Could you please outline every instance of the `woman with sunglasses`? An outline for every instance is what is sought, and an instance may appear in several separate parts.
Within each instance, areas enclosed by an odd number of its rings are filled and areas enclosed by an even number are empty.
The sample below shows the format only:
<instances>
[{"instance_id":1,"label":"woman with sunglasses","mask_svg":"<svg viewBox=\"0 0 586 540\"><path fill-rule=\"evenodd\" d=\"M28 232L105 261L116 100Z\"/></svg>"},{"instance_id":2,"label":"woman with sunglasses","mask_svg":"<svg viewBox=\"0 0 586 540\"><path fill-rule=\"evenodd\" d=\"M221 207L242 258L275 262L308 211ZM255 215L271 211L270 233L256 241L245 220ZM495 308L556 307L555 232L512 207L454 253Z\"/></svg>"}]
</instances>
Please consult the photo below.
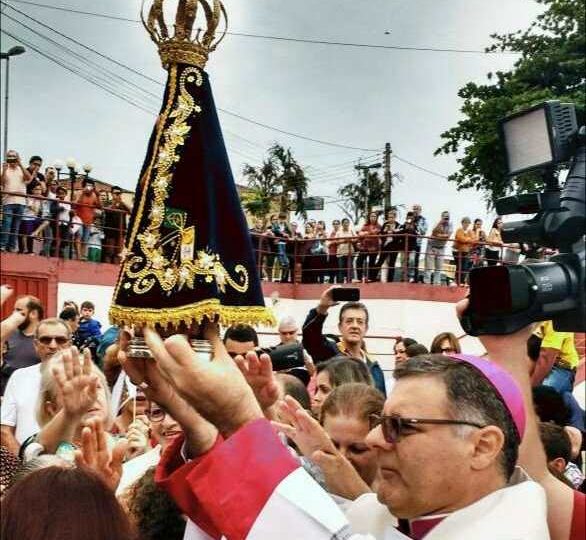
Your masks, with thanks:
<instances>
[{"instance_id":1,"label":"woman with sunglasses","mask_svg":"<svg viewBox=\"0 0 586 540\"><path fill-rule=\"evenodd\" d=\"M461 348L457 337L452 332L442 332L434 337L430 349L430 354L439 354L448 355L461 353Z\"/></svg>"}]
</instances>

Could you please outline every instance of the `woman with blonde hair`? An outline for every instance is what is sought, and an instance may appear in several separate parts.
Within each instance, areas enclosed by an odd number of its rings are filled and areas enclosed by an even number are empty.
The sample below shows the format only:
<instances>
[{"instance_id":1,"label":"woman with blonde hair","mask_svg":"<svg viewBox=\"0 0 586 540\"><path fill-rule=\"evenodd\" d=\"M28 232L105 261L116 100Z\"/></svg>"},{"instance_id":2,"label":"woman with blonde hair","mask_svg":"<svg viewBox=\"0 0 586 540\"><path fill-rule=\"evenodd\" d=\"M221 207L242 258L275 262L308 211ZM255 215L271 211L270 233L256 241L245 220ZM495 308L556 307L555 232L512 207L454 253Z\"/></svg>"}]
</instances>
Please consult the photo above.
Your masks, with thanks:
<instances>
[{"instance_id":1,"label":"woman with blonde hair","mask_svg":"<svg viewBox=\"0 0 586 540\"><path fill-rule=\"evenodd\" d=\"M110 405L110 395L104 375L92 361L88 350L80 355L74 347L63 351L52 358L42 371L39 395L37 403L36 415L41 431L23 443L21 453L26 461L42 454L54 454L70 462L74 461L74 451L82 445L82 430L84 426L93 421L99 422L107 432L114 422ZM114 440L110 439L108 444L114 447Z\"/></svg>"}]
</instances>

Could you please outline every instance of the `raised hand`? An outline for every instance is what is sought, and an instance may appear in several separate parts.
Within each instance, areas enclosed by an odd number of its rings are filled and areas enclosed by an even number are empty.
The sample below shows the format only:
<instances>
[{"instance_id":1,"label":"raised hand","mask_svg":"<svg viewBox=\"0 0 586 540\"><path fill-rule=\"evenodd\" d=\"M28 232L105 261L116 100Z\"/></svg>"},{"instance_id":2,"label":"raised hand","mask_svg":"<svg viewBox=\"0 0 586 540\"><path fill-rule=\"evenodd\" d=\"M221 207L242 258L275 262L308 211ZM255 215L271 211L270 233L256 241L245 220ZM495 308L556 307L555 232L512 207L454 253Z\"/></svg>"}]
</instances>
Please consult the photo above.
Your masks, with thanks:
<instances>
[{"instance_id":1,"label":"raised hand","mask_svg":"<svg viewBox=\"0 0 586 540\"><path fill-rule=\"evenodd\" d=\"M290 396L286 396L285 399L278 404L277 409L280 422L273 421L272 424L276 429L294 441L298 448L304 456L311 458L314 452L321 450L331 452L337 452L330 438L318 421L313 418L295 399Z\"/></svg>"},{"instance_id":2,"label":"raised hand","mask_svg":"<svg viewBox=\"0 0 586 540\"><path fill-rule=\"evenodd\" d=\"M135 358L129 357L125 351L121 351L117 354L122 367L134 384L142 389L148 399L155 402L164 408L181 426L186 436L187 453L192 457L205 453L213 446L218 434L217 429L198 414L179 394L177 390L164 375L160 368L160 359L169 355L157 333L145 327L144 332L145 341L155 359Z\"/></svg>"},{"instance_id":3,"label":"raised hand","mask_svg":"<svg viewBox=\"0 0 586 540\"><path fill-rule=\"evenodd\" d=\"M127 450L128 442L122 439L116 443L111 450L108 445L107 434L102 423L96 419L88 421L87 426L83 428L81 436L81 449L75 450L75 459L77 466L89 469L98 475L111 490L115 492L120 482L122 474L122 464Z\"/></svg>"},{"instance_id":4,"label":"raised hand","mask_svg":"<svg viewBox=\"0 0 586 540\"><path fill-rule=\"evenodd\" d=\"M128 446L126 454L127 459L131 459L145 453L149 447L149 430L150 424L147 418L139 415L129 426L125 437L128 442Z\"/></svg>"},{"instance_id":5,"label":"raised hand","mask_svg":"<svg viewBox=\"0 0 586 540\"><path fill-rule=\"evenodd\" d=\"M262 410L246 380L226 350L221 340L216 326L208 324L205 330L205 336L211 343L214 351L212 362L203 361L193 352L186 338L180 335L173 336L165 340L164 345L157 333L145 331L145 339L153 352L162 371L183 398L205 418L216 427L224 437L228 437L248 422L263 417Z\"/></svg>"},{"instance_id":6,"label":"raised hand","mask_svg":"<svg viewBox=\"0 0 586 540\"><path fill-rule=\"evenodd\" d=\"M14 292L13 288L7 285L1 285L0 288L0 306L1 306L12 296Z\"/></svg>"},{"instance_id":7,"label":"raised hand","mask_svg":"<svg viewBox=\"0 0 586 540\"><path fill-rule=\"evenodd\" d=\"M318 450L311 455L312 461L319 466L324 476L329 493L330 492L350 500L353 500L365 493L373 491L360 476L353 466L339 451L323 450Z\"/></svg>"},{"instance_id":8,"label":"raised hand","mask_svg":"<svg viewBox=\"0 0 586 540\"><path fill-rule=\"evenodd\" d=\"M333 306L337 305L337 302L334 301L332 295L332 291L337 288L340 288L340 286L331 286L323 292L320 298L317 310L319 313L323 314L327 313L328 309Z\"/></svg>"},{"instance_id":9,"label":"raised hand","mask_svg":"<svg viewBox=\"0 0 586 540\"><path fill-rule=\"evenodd\" d=\"M279 387L276 381L275 375L272 369L272 363L269 355L264 353L259 356L253 351L249 351L245 356L236 356L234 360L236 364L253 390L255 396L263 411L265 411L275 404L279 397Z\"/></svg>"},{"instance_id":10,"label":"raised hand","mask_svg":"<svg viewBox=\"0 0 586 540\"><path fill-rule=\"evenodd\" d=\"M57 384L57 390L63 404L63 410L66 416L78 421L88 412L97 399L97 393L98 377L92 373L92 363L90 350L85 350L81 355L75 346L62 351L59 358L52 367L52 373Z\"/></svg>"}]
</instances>

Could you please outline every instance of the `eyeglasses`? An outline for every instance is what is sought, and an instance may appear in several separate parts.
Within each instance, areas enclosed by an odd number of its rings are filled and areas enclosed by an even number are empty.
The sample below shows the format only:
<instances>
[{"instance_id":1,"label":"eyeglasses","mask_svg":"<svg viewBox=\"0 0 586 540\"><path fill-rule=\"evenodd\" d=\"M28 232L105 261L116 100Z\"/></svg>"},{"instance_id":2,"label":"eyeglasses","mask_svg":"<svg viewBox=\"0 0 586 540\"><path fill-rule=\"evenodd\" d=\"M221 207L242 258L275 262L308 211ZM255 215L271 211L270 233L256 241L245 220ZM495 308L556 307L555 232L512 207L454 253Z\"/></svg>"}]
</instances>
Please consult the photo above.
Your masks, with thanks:
<instances>
[{"instance_id":1,"label":"eyeglasses","mask_svg":"<svg viewBox=\"0 0 586 540\"><path fill-rule=\"evenodd\" d=\"M69 342L69 338L62 336L41 336L37 339L41 344L46 346L52 343L54 339L56 343L61 346L66 344Z\"/></svg>"},{"instance_id":2,"label":"eyeglasses","mask_svg":"<svg viewBox=\"0 0 586 540\"><path fill-rule=\"evenodd\" d=\"M453 348L449 347L450 348L441 348L440 351L442 354L447 353L453 353L457 352Z\"/></svg>"},{"instance_id":3,"label":"eyeglasses","mask_svg":"<svg viewBox=\"0 0 586 540\"><path fill-rule=\"evenodd\" d=\"M460 420L440 419L404 418L397 415L384 416L374 414L369 416L369 422L371 430L381 425L383 436L386 442L391 443L397 443L404 434L406 429L413 428L414 425L421 424L452 425L467 425L481 429L487 426L476 423Z\"/></svg>"},{"instance_id":4,"label":"eyeglasses","mask_svg":"<svg viewBox=\"0 0 586 540\"><path fill-rule=\"evenodd\" d=\"M114 195L121 195L121 192L113 192L115 191L111 192L113 196Z\"/></svg>"},{"instance_id":5,"label":"eyeglasses","mask_svg":"<svg viewBox=\"0 0 586 540\"><path fill-rule=\"evenodd\" d=\"M161 408L155 408L147 411L146 410L146 415L152 423L153 422L162 422L166 415L167 414L165 410Z\"/></svg>"}]
</instances>

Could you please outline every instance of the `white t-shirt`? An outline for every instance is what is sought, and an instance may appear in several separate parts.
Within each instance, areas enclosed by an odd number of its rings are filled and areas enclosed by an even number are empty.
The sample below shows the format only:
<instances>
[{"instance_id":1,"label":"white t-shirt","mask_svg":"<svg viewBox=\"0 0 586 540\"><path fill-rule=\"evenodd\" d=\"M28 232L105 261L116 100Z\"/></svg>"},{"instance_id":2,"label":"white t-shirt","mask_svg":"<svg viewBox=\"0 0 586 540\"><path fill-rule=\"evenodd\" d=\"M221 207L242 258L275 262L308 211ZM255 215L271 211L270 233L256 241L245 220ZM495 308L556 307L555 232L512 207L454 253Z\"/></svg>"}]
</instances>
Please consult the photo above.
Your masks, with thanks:
<instances>
[{"instance_id":1,"label":"white t-shirt","mask_svg":"<svg viewBox=\"0 0 586 540\"><path fill-rule=\"evenodd\" d=\"M10 195L5 194L2 201L4 205L13 204L26 205L26 184L24 180L24 174L20 167L8 167L5 172L3 186L3 191L14 193ZM22 194L23 196L15 195L17 194Z\"/></svg>"},{"instance_id":2,"label":"white t-shirt","mask_svg":"<svg viewBox=\"0 0 586 540\"><path fill-rule=\"evenodd\" d=\"M15 436L18 442L22 443L28 438L40 431L36 418L36 409L40 391L41 373L41 363L29 367L18 369L12 374L7 384L1 408L0 424L16 427Z\"/></svg>"}]
</instances>

